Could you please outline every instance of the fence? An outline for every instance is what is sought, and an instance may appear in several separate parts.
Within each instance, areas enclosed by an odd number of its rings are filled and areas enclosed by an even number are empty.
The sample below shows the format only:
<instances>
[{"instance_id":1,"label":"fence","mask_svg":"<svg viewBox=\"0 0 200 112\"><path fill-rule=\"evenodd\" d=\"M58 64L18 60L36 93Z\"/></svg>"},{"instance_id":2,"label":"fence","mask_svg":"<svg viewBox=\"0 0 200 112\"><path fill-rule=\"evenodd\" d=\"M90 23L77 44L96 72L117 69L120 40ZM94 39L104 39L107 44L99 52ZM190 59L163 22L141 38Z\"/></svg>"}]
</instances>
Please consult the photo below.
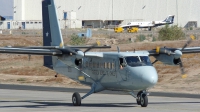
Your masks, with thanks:
<instances>
[{"instance_id":1,"label":"fence","mask_svg":"<svg viewBox=\"0 0 200 112\"><path fill-rule=\"evenodd\" d=\"M120 33L116 33L112 30L108 29L92 29L92 37L95 38L109 38L122 39L126 39L135 38L141 35L142 35L148 38L157 38L158 36L158 31L143 31L141 30L136 33L126 33L128 32ZM0 30L0 35L7 35L20 36L37 37L42 37L43 35L42 30ZM73 34L77 34L80 33L87 32L87 29L64 29L66 30L61 30L62 34L65 39L65 37L69 37ZM184 31L185 35L184 35L186 39L192 34L193 35L197 38L195 39L200 39L200 30L186 30Z\"/></svg>"}]
</instances>

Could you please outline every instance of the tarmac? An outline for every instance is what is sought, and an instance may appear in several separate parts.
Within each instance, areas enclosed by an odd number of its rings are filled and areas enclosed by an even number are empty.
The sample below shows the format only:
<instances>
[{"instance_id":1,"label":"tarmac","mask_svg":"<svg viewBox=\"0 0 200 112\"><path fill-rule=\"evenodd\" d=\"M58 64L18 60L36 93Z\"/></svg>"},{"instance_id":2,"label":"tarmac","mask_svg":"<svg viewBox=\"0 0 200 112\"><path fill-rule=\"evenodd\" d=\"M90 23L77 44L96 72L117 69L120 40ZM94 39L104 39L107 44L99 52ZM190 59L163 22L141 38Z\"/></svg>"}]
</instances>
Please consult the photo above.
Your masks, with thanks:
<instances>
[{"instance_id":1,"label":"tarmac","mask_svg":"<svg viewBox=\"0 0 200 112\"><path fill-rule=\"evenodd\" d=\"M123 112L121 111L127 112L132 111L136 112L137 111L144 112L148 111L149 112L177 112L181 111L182 112L200 112L200 97L197 96L192 98L182 98L178 97L171 96L173 97L159 96L148 96L149 100L149 103L147 107L142 107L136 104L136 100L132 96L124 94L117 94L117 92L112 93L96 93L89 96L82 101L82 106L78 107L72 105L72 100L71 98L74 91L78 91L79 89L74 90L69 88L64 88L68 90L67 93L66 91L60 91L58 87L56 91L55 88L49 88L49 90L45 90L43 91L39 90L41 87L37 90L37 86L19 86L9 85L16 88L6 88L7 86L0 84L0 112L17 112L21 111L28 112L69 112L67 111L74 112L103 112L101 111L110 112ZM80 88L81 93L80 93L82 97L85 93ZM20 87L26 87L30 89L20 89ZM192 95L187 94L191 97Z\"/></svg>"}]
</instances>

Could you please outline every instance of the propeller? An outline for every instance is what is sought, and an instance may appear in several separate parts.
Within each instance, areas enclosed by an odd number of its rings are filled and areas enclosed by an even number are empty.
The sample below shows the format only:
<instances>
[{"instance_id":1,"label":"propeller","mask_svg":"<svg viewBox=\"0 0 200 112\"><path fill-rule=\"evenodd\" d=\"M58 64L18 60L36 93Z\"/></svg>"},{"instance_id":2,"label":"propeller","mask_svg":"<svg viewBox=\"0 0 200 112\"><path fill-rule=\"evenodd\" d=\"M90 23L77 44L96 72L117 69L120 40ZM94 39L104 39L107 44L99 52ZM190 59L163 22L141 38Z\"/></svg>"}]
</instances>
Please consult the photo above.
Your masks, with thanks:
<instances>
[{"instance_id":1,"label":"propeller","mask_svg":"<svg viewBox=\"0 0 200 112\"><path fill-rule=\"evenodd\" d=\"M192 41L193 40L195 39L194 35L190 35L190 37L183 47L181 48L183 49L179 50L172 51L169 49L165 47L164 48L156 47L156 49L155 49L157 54L165 54L169 55L174 54L175 55L175 59L179 59L179 63L177 64L179 64L182 76L182 78L186 78L187 77L187 73L186 75L184 69L183 64L180 58L182 54L182 52ZM156 63L158 60L155 60L152 64Z\"/></svg>"},{"instance_id":2,"label":"propeller","mask_svg":"<svg viewBox=\"0 0 200 112\"><path fill-rule=\"evenodd\" d=\"M97 42L84 51L84 55L85 57L85 53L89 51L95 47L96 46L100 46L100 41L97 41Z\"/></svg>"},{"instance_id":3,"label":"propeller","mask_svg":"<svg viewBox=\"0 0 200 112\"><path fill-rule=\"evenodd\" d=\"M182 76L182 78L186 78L187 76L187 75L184 70L183 64L180 58L180 63L179 64ZM193 40L195 39L194 35L190 35L190 38L189 39L182 48L181 51L183 51L192 41Z\"/></svg>"},{"instance_id":4,"label":"propeller","mask_svg":"<svg viewBox=\"0 0 200 112\"><path fill-rule=\"evenodd\" d=\"M181 51L182 51L193 41L191 40L195 40L195 39L194 35L190 35L190 38L189 39L182 48Z\"/></svg>"}]
</instances>

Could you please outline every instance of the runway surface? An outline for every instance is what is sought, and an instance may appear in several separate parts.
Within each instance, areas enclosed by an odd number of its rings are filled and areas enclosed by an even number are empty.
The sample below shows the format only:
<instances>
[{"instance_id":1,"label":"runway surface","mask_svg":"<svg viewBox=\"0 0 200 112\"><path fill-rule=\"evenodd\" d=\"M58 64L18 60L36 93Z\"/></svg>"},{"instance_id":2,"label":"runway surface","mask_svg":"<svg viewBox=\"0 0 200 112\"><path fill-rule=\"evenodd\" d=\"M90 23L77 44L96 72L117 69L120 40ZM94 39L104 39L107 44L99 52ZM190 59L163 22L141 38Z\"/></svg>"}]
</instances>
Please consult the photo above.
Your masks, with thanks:
<instances>
[{"instance_id":1,"label":"runway surface","mask_svg":"<svg viewBox=\"0 0 200 112\"><path fill-rule=\"evenodd\" d=\"M178 111L185 112L199 112L200 110L200 99L198 98L185 98L165 97L161 97L149 96L149 103L148 107L142 107L139 105L137 105L135 100L132 96L128 95L108 94L93 94L82 101L82 106L78 107L72 106L71 100L72 92L63 92L43 91L21 90L0 89L0 112L103 112L101 111L110 112L123 112L121 111L127 112L132 111L147 112L145 111L152 112L180 112ZM82 96L85 93L81 93Z\"/></svg>"}]
</instances>

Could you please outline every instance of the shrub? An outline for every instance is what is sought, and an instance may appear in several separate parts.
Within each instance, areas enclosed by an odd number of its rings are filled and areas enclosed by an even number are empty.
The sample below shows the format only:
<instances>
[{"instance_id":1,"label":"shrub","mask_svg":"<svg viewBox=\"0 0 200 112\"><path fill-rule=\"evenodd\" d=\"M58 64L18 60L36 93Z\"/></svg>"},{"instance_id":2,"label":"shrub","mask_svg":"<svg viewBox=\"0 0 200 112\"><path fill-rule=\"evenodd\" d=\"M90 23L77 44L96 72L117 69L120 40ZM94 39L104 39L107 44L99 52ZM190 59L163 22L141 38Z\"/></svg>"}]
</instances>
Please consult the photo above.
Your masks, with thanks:
<instances>
[{"instance_id":1,"label":"shrub","mask_svg":"<svg viewBox=\"0 0 200 112\"><path fill-rule=\"evenodd\" d=\"M145 35L140 35L136 37L138 42L139 40L141 42L145 40L146 39Z\"/></svg>"},{"instance_id":2,"label":"shrub","mask_svg":"<svg viewBox=\"0 0 200 112\"><path fill-rule=\"evenodd\" d=\"M152 42L155 42L156 41L156 37L153 37Z\"/></svg>"},{"instance_id":3,"label":"shrub","mask_svg":"<svg viewBox=\"0 0 200 112\"><path fill-rule=\"evenodd\" d=\"M84 37L79 37L78 35L72 34L70 38L70 44L73 45L82 45L86 43L86 38Z\"/></svg>"},{"instance_id":4,"label":"shrub","mask_svg":"<svg viewBox=\"0 0 200 112\"><path fill-rule=\"evenodd\" d=\"M176 40L181 39L184 35L184 34L181 28L176 25L174 25L170 27L168 26L170 25L165 25L165 27L161 28L161 31L160 29L158 39L161 40Z\"/></svg>"}]
</instances>

